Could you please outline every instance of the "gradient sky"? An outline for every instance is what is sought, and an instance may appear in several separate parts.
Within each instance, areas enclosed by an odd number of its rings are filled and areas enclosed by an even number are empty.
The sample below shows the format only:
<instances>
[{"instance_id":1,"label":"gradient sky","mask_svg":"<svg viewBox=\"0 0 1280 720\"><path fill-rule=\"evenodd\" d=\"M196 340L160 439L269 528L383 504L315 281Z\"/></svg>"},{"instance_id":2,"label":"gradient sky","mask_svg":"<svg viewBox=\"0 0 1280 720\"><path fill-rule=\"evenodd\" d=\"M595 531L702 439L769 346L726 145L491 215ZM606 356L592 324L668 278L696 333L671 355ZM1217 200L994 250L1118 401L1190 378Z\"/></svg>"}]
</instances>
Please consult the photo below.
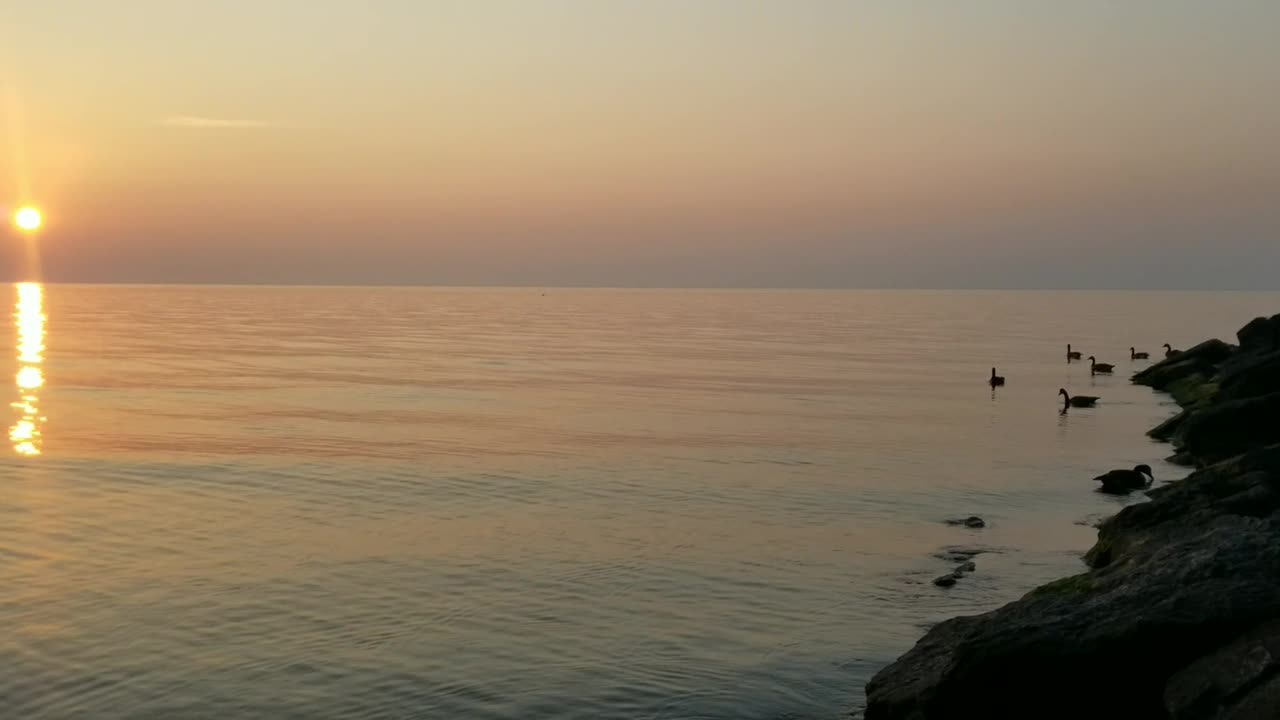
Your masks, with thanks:
<instances>
[{"instance_id":1,"label":"gradient sky","mask_svg":"<svg viewBox=\"0 0 1280 720\"><path fill-rule=\"evenodd\" d=\"M216 282L844 287L1139 287L1280 289L1280 3L1273 0L987 1L810 0L9 0L0 6L0 209L29 199L44 207L50 224L39 240L47 280L104 282ZM0 236L0 278L21 274L22 241L7 227Z\"/></svg>"}]
</instances>

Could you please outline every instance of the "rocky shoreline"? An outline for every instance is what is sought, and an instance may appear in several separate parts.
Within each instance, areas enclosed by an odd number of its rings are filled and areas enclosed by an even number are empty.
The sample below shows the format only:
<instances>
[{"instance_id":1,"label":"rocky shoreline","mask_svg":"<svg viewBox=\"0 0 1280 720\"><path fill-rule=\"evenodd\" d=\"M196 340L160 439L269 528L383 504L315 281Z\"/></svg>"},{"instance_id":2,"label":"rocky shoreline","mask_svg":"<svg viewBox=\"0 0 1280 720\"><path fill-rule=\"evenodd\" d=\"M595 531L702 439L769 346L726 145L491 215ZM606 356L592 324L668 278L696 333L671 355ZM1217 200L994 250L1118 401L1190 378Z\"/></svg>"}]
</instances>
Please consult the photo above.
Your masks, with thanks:
<instances>
[{"instance_id":1,"label":"rocky shoreline","mask_svg":"<svg viewBox=\"0 0 1280 720\"><path fill-rule=\"evenodd\" d=\"M933 627L911 650L876 675L867 686L866 720L930 720L936 718L1170 718L1177 720L1280 718L1280 315L1253 320L1237 333L1237 345L1214 339L1161 361L1134 376L1133 381L1170 394L1183 410L1148 433L1174 445L1174 462L1198 468L1184 480L1149 491L1150 501L1130 506L1100 524L1097 542L1084 557L1089 571L1041 586L1019 600L982 615L953 618Z\"/></svg>"}]
</instances>

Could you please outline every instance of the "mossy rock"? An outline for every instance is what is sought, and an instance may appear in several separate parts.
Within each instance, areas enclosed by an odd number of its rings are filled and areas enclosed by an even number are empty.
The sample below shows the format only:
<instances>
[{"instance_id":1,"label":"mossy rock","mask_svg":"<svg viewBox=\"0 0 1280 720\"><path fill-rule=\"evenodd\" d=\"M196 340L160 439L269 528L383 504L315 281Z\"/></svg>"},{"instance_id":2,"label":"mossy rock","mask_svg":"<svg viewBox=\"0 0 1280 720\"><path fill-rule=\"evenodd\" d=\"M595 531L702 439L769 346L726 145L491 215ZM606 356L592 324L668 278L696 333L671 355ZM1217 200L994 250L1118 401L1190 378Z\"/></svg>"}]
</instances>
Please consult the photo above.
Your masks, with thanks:
<instances>
[{"instance_id":1,"label":"mossy rock","mask_svg":"<svg viewBox=\"0 0 1280 720\"><path fill-rule=\"evenodd\" d=\"M1084 556L1085 563L1091 568L1097 569L1105 566L1109 564L1113 558L1113 546L1110 539L1103 539L1102 535L1100 530L1099 538L1092 547L1088 550ZM1105 520L1104 523L1101 527L1105 527Z\"/></svg>"},{"instance_id":2,"label":"mossy rock","mask_svg":"<svg viewBox=\"0 0 1280 720\"><path fill-rule=\"evenodd\" d=\"M1169 385L1167 391L1181 407L1194 409L1205 406L1213 400L1218 391L1218 385L1199 373L1195 373L1179 379Z\"/></svg>"},{"instance_id":3,"label":"mossy rock","mask_svg":"<svg viewBox=\"0 0 1280 720\"><path fill-rule=\"evenodd\" d=\"M1095 587L1093 579L1089 573L1085 573L1060 579L1041 586L1031 591L1027 597L1033 597L1052 594L1057 595L1063 595L1082 594L1092 591Z\"/></svg>"}]
</instances>

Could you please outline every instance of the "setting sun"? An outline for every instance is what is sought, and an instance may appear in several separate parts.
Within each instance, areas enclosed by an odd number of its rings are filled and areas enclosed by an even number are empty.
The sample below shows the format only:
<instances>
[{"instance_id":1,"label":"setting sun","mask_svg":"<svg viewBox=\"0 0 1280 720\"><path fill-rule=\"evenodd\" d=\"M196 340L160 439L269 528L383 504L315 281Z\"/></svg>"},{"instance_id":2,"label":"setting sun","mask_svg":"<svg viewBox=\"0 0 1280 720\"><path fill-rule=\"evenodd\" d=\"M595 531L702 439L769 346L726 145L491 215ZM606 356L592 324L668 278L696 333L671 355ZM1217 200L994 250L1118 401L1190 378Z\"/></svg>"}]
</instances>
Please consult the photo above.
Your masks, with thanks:
<instances>
[{"instance_id":1,"label":"setting sun","mask_svg":"<svg viewBox=\"0 0 1280 720\"><path fill-rule=\"evenodd\" d=\"M15 215L14 220L15 224L21 229L29 232L37 230L41 227L43 219L40 211L32 207L23 207Z\"/></svg>"}]
</instances>

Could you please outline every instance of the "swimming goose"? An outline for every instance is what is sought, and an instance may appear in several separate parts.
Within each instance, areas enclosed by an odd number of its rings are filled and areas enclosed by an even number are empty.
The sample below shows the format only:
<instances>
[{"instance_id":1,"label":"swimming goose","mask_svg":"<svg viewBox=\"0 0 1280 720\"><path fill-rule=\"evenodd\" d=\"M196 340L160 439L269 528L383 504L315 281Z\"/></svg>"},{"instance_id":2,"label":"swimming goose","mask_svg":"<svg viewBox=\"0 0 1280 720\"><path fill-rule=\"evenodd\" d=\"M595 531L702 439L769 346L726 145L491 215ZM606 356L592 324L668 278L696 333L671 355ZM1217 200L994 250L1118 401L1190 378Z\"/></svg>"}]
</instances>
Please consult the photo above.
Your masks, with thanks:
<instances>
[{"instance_id":1,"label":"swimming goose","mask_svg":"<svg viewBox=\"0 0 1280 720\"><path fill-rule=\"evenodd\" d=\"M1095 374L1099 373L1106 374L1110 374L1114 369L1114 365L1106 363L1098 363L1093 355L1088 357L1091 363L1091 374Z\"/></svg>"},{"instance_id":2,"label":"swimming goose","mask_svg":"<svg viewBox=\"0 0 1280 720\"><path fill-rule=\"evenodd\" d=\"M1059 392L1064 398L1064 405L1072 407L1093 407L1100 398L1095 396L1071 396L1066 389L1060 388Z\"/></svg>"},{"instance_id":3,"label":"swimming goose","mask_svg":"<svg viewBox=\"0 0 1280 720\"><path fill-rule=\"evenodd\" d=\"M1126 494L1133 490L1143 489L1150 486L1154 480L1152 469L1148 465L1143 464L1135 466L1132 470L1119 469L1114 470L1094 478L1095 481L1101 482L1100 492L1112 494Z\"/></svg>"},{"instance_id":4,"label":"swimming goose","mask_svg":"<svg viewBox=\"0 0 1280 720\"><path fill-rule=\"evenodd\" d=\"M1072 360L1078 360L1082 359L1082 354L1078 351L1072 351L1071 344L1067 344L1067 359L1069 363Z\"/></svg>"},{"instance_id":5,"label":"swimming goose","mask_svg":"<svg viewBox=\"0 0 1280 720\"><path fill-rule=\"evenodd\" d=\"M992 387L1003 386L1005 385L1005 377L996 375L996 368L991 368L991 375L989 383Z\"/></svg>"},{"instance_id":6,"label":"swimming goose","mask_svg":"<svg viewBox=\"0 0 1280 720\"><path fill-rule=\"evenodd\" d=\"M1168 358L1181 353L1181 351L1173 349L1170 344L1167 343L1162 346L1165 348L1165 357Z\"/></svg>"},{"instance_id":7,"label":"swimming goose","mask_svg":"<svg viewBox=\"0 0 1280 720\"><path fill-rule=\"evenodd\" d=\"M1136 352L1134 347L1131 347L1131 360L1144 359L1149 359L1149 353L1145 352Z\"/></svg>"}]
</instances>

